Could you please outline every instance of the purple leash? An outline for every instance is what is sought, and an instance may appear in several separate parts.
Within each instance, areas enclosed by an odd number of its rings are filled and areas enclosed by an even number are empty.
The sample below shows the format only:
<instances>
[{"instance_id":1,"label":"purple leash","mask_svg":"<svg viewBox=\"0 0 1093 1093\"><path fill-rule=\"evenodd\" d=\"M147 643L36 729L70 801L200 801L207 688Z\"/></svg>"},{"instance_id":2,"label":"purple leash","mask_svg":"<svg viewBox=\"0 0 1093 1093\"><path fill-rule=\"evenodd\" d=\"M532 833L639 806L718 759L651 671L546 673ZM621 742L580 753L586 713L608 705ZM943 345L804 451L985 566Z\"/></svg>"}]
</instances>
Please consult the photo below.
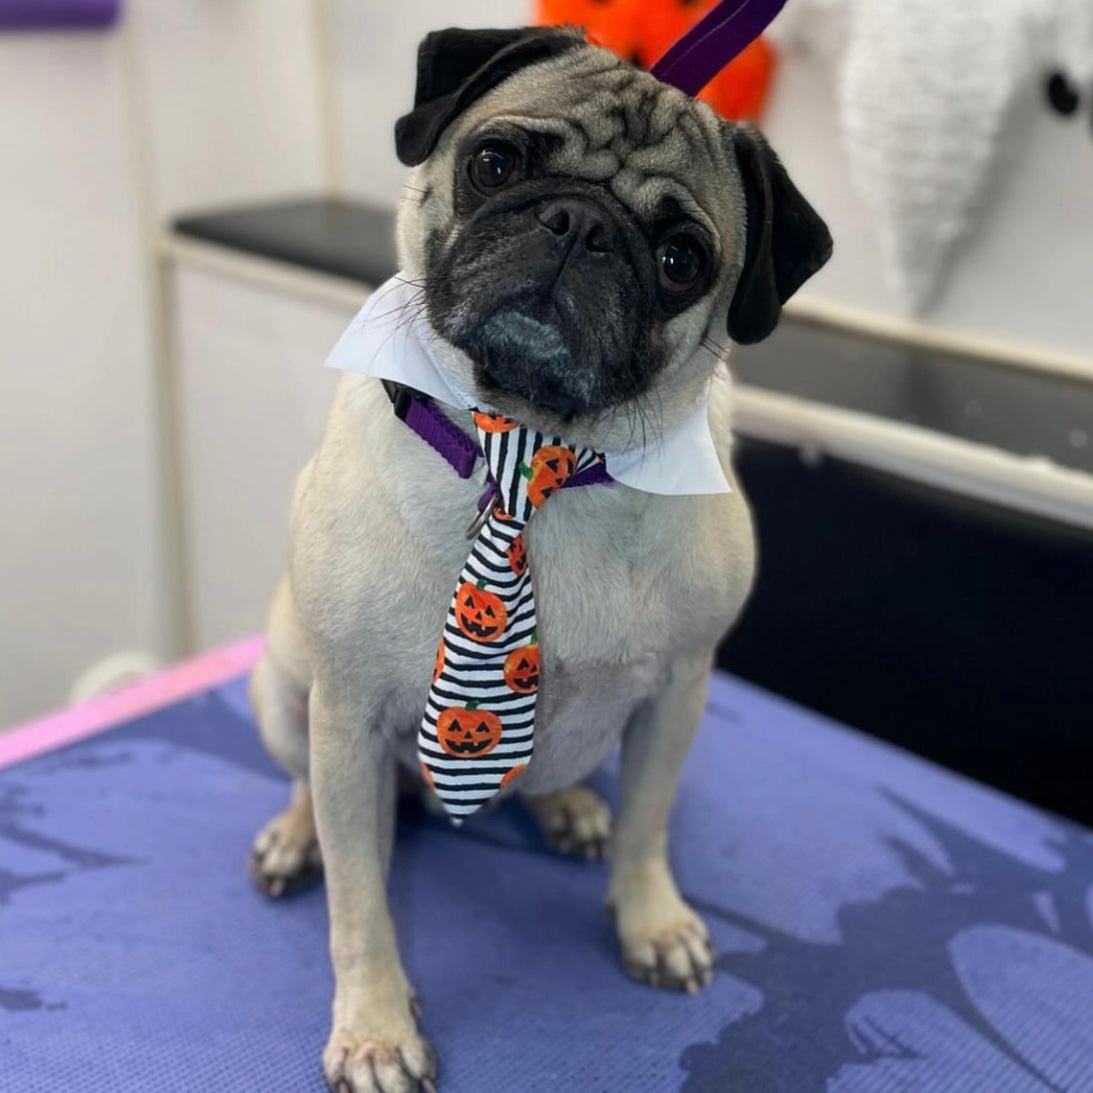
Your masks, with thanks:
<instances>
[{"instance_id":1,"label":"purple leash","mask_svg":"<svg viewBox=\"0 0 1093 1093\"><path fill-rule=\"evenodd\" d=\"M785 5L786 0L723 0L677 41L649 70L656 78L694 96L738 55L761 35Z\"/></svg>"}]
</instances>

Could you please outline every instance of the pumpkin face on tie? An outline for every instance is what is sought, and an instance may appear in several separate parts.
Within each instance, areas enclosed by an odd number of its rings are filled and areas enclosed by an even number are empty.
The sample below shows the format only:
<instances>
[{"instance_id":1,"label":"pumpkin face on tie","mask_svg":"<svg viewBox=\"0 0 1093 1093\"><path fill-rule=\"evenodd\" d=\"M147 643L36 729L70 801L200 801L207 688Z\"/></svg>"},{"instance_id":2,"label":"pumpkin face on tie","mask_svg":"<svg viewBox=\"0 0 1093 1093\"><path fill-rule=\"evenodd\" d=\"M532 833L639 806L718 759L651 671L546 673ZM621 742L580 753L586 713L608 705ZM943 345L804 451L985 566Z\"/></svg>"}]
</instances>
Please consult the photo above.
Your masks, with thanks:
<instances>
[{"instance_id":1,"label":"pumpkin face on tie","mask_svg":"<svg viewBox=\"0 0 1093 1093\"><path fill-rule=\"evenodd\" d=\"M563 486L572 475L576 467L576 457L573 451L565 447L552 445L539 448L532 457L530 469L531 476L527 488L529 501L538 509L550 495Z\"/></svg>"},{"instance_id":2,"label":"pumpkin face on tie","mask_svg":"<svg viewBox=\"0 0 1093 1093\"><path fill-rule=\"evenodd\" d=\"M539 669L540 661L538 644L533 643L517 649L507 656L503 671L505 682L512 691L522 694L529 694L537 691L539 683Z\"/></svg>"},{"instance_id":3,"label":"pumpkin face on tie","mask_svg":"<svg viewBox=\"0 0 1093 1093\"><path fill-rule=\"evenodd\" d=\"M455 758L472 758L484 756L494 749L501 740L502 726L500 719L491 711L475 709L472 703L465 708L453 708L443 711L437 719L436 729L438 741L444 752Z\"/></svg>"},{"instance_id":4,"label":"pumpkin face on tie","mask_svg":"<svg viewBox=\"0 0 1093 1093\"><path fill-rule=\"evenodd\" d=\"M434 671L432 679L434 683L438 680L442 672L444 665L444 660L446 651L443 639L441 638L438 644L434 665Z\"/></svg>"},{"instance_id":5,"label":"pumpkin face on tie","mask_svg":"<svg viewBox=\"0 0 1093 1093\"><path fill-rule=\"evenodd\" d=\"M504 602L494 593L467 582L458 589L455 605L455 616L459 630L467 637L476 642L483 643L493 642L503 633L507 620L507 612Z\"/></svg>"},{"instance_id":6,"label":"pumpkin face on tie","mask_svg":"<svg viewBox=\"0 0 1093 1093\"><path fill-rule=\"evenodd\" d=\"M528 565L525 547L522 535L516 537L506 554L512 572L517 576L521 576L527 571Z\"/></svg>"},{"instance_id":7,"label":"pumpkin face on tie","mask_svg":"<svg viewBox=\"0 0 1093 1093\"><path fill-rule=\"evenodd\" d=\"M507 771L500 782L499 789L503 789L509 785L523 774L527 768L527 764L521 764L514 767Z\"/></svg>"}]
</instances>

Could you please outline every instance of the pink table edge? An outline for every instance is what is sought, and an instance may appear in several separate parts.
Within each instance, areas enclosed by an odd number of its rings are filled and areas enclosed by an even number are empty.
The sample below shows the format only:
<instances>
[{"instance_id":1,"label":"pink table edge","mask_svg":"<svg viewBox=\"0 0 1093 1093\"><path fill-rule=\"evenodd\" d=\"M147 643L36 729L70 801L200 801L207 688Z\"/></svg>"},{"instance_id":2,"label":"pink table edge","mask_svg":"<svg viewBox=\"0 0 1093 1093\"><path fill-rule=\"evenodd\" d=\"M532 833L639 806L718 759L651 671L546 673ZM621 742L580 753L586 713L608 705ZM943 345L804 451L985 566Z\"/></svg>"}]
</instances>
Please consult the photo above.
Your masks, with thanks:
<instances>
[{"instance_id":1,"label":"pink table edge","mask_svg":"<svg viewBox=\"0 0 1093 1093\"><path fill-rule=\"evenodd\" d=\"M20 725L0 734L0 770L96 734L127 721L170 705L234 678L250 670L257 662L265 646L265 637L248 638L203 654L136 682L117 691Z\"/></svg>"}]
</instances>

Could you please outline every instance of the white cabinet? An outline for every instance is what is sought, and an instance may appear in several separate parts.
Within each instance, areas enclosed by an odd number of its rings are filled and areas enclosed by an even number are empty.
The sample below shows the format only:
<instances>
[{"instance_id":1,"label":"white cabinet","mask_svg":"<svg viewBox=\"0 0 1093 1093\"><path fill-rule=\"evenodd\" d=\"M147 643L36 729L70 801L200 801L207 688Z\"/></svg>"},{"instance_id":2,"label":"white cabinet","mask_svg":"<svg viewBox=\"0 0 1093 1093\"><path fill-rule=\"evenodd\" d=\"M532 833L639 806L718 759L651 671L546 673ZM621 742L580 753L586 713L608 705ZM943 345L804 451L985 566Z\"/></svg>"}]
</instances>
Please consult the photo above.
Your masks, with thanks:
<instances>
[{"instance_id":1,"label":"white cabinet","mask_svg":"<svg viewBox=\"0 0 1093 1093\"><path fill-rule=\"evenodd\" d=\"M174 338L175 389L179 439L184 584L189 616L189 644L200 650L263 628L268 602L287 560L289 504L296 475L317 446L338 374L324 367L324 358L367 295L365 289L347 284L340 292L323 294L321 278L301 278L303 293L275 281L281 267L245 258L219 260L213 269L200 259L202 248L190 246L173 263L169 300Z\"/></svg>"}]
</instances>

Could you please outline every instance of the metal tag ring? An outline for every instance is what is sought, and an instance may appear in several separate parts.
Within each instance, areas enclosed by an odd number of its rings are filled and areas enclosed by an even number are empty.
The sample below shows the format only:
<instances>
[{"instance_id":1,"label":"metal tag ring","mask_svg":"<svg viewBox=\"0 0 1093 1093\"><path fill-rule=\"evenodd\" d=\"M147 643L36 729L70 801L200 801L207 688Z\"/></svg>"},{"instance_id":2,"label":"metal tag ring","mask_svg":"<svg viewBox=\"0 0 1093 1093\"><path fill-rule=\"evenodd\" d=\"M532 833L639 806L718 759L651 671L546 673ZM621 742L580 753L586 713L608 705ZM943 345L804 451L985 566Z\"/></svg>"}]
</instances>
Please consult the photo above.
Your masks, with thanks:
<instances>
[{"instance_id":1,"label":"metal tag ring","mask_svg":"<svg viewBox=\"0 0 1093 1093\"><path fill-rule=\"evenodd\" d=\"M485 525L491 515L500 507L498 498L491 504L487 504L480 512L476 513L467 527L465 534L466 539L471 540L475 538Z\"/></svg>"}]
</instances>

